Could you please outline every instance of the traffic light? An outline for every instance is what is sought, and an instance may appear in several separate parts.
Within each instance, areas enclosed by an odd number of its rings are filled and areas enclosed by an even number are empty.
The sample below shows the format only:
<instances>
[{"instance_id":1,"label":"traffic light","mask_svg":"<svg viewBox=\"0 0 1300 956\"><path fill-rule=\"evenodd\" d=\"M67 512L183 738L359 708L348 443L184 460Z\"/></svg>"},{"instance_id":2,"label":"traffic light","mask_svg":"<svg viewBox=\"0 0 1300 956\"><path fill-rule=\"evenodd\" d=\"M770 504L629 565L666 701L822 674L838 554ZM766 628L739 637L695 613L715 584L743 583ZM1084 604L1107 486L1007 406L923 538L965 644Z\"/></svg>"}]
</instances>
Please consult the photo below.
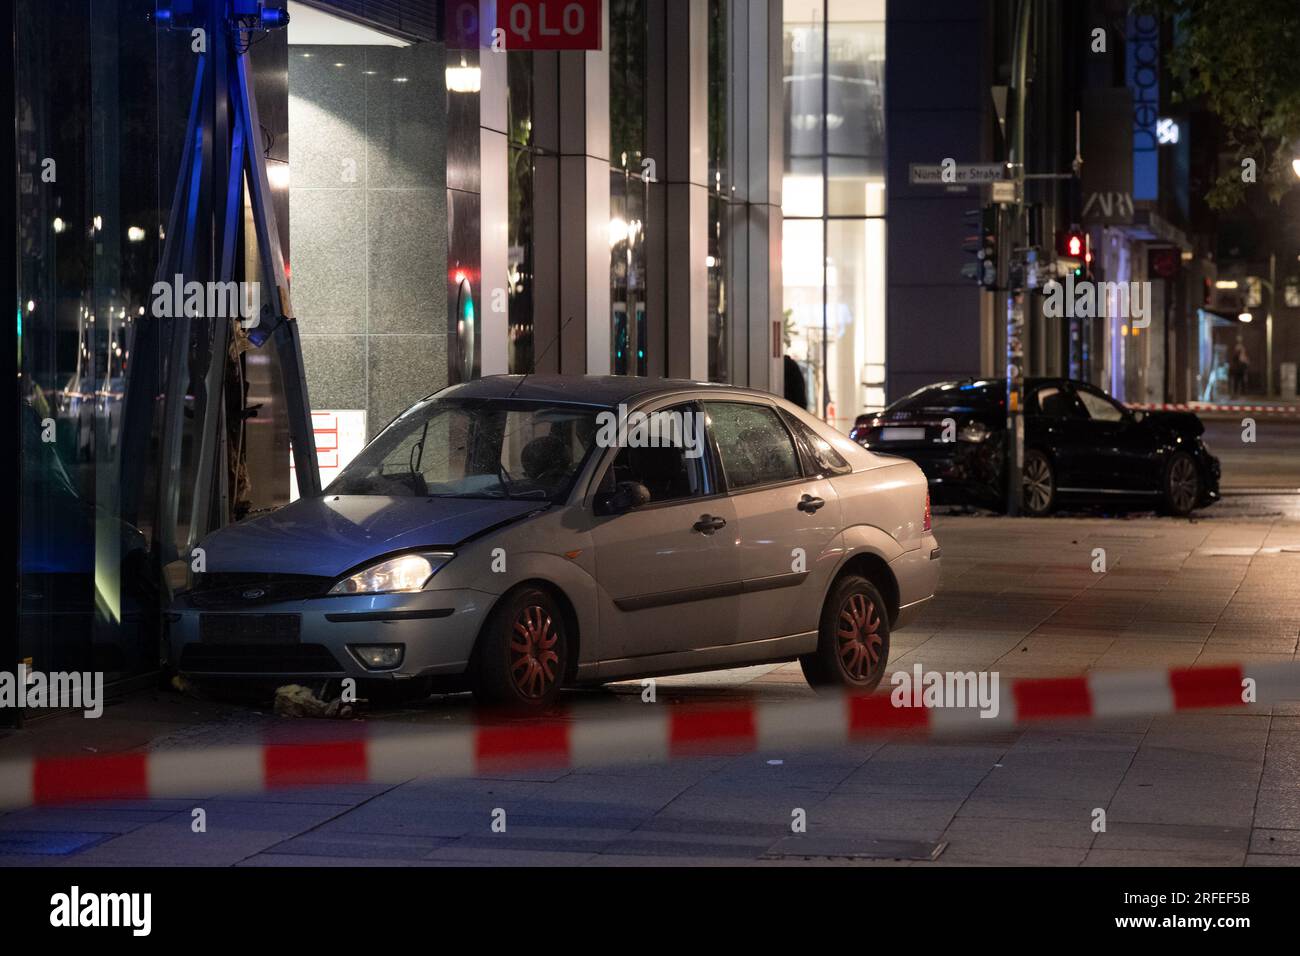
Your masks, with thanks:
<instances>
[{"instance_id":1,"label":"traffic light","mask_svg":"<svg viewBox=\"0 0 1300 956\"><path fill-rule=\"evenodd\" d=\"M997 288L997 246L998 206L991 204L980 209L968 210L965 217L968 231L963 243L964 250L976 256L976 261L963 265L962 272L964 277L978 281L983 288L991 290Z\"/></svg>"},{"instance_id":2,"label":"traffic light","mask_svg":"<svg viewBox=\"0 0 1300 956\"><path fill-rule=\"evenodd\" d=\"M1090 272L1090 265L1091 257L1086 236L1082 230L1077 227L1073 227L1057 235L1057 251L1058 257L1074 261L1073 273L1076 278L1085 278Z\"/></svg>"}]
</instances>

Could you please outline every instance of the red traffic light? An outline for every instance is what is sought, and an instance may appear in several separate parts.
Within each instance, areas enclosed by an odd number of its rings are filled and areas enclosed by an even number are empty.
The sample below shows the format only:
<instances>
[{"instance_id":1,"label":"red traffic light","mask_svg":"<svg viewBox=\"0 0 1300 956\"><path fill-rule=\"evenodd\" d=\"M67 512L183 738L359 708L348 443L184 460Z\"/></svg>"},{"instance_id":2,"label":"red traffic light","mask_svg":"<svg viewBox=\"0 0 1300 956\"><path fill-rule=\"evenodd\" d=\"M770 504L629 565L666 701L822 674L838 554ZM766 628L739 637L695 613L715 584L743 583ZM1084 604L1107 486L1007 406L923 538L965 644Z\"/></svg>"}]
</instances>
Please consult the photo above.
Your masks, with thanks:
<instances>
[{"instance_id":1,"label":"red traffic light","mask_svg":"<svg viewBox=\"0 0 1300 956\"><path fill-rule=\"evenodd\" d=\"M1058 235L1058 254L1063 257L1075 259L1084 259L1086 252L1086 242L1084 233L1078 229L1072 229Z\"/></svg>"}]
</instances>

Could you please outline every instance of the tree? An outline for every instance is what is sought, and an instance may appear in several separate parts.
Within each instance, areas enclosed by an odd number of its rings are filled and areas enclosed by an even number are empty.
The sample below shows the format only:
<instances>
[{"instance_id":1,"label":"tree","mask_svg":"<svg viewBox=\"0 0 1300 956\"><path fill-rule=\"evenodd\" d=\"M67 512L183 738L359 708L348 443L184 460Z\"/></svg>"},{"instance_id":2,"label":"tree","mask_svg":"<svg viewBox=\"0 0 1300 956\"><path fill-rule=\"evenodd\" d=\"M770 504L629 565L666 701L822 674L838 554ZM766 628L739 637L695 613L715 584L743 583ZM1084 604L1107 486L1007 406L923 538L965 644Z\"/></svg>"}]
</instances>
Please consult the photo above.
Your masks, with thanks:
<instances>
[{"instance_id":1,"label":"tree","mask_svg":"<svg viewBox=\"0 0 1300 956\"><path fill-rule=\"evenodd\" d=\"M1243 169L1253 160L1257 182L1275 202L1298 181L1291 162L1300 157L1300 1L1286 0L1138 0L1139 10L1159 14L1173 21L1175 40L1167 62L1177 86L1177 102L1198 102L1218 117L1227 135L1226 147L1234 156L1234 162L1224 170L1206 197L1211 207L1224 210L1243 203L1252 184Z\"/></svg>"}]
</instances>

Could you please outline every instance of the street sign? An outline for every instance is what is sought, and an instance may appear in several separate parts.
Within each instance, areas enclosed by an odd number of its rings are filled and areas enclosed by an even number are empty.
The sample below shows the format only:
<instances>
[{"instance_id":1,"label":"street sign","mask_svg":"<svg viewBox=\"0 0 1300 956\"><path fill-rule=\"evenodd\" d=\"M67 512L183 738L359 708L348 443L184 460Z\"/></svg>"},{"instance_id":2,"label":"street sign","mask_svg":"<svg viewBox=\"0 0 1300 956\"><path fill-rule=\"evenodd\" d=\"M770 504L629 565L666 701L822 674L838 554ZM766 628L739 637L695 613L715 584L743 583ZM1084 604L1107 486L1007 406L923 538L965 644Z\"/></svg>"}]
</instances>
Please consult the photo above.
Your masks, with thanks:
<instances>
[{"instance_id":1,"label":"street sign","mask_svg":"<svg viewBox=\"0 0 1300 956\"><path fill-rule=\"evenodd\" d=\"M1018 202L1017 189L1017 182L1009 180L1000 180L991 183L991 202L998 203L1013 204Z\"/></svg>"},{"instance_id":2,"label":"street sign","mask_svg":"<svg viewBox=\"0 0 1300 956\"><path fill-rule=\"evenodd\" d=\"M909 164L909 182L914 185L935 185L939 186L983 184L1005 179L1006 168L1004 163L984 163L976 164Z\"/></svg>"}]
</instances>

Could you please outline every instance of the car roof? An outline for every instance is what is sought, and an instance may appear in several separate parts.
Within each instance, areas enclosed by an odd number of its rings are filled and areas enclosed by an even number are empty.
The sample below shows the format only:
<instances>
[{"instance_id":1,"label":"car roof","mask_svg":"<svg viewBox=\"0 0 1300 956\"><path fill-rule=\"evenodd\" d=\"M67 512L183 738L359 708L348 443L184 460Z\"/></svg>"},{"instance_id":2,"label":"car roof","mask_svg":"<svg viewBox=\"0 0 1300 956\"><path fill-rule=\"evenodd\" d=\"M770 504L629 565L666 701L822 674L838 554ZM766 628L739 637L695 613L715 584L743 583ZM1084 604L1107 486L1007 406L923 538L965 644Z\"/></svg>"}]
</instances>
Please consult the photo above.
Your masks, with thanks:
<instances>
[{"instance_id":1,"label":"car roof","mask_svg":"<svg viewBox=\"0 0 1300 956\"><path fill-rule=\"evenodd\" d=\"M498 399L510 397L521 400L577 403L603 407L642 401L656 396L688 391L715 390L721 393L759 395L771 398L770 393L722 384L675 379L612 375L606 376L583 375L523 374L487 376L451 387L439 393L439 397Z\"/></svg>"}]
</instances>

